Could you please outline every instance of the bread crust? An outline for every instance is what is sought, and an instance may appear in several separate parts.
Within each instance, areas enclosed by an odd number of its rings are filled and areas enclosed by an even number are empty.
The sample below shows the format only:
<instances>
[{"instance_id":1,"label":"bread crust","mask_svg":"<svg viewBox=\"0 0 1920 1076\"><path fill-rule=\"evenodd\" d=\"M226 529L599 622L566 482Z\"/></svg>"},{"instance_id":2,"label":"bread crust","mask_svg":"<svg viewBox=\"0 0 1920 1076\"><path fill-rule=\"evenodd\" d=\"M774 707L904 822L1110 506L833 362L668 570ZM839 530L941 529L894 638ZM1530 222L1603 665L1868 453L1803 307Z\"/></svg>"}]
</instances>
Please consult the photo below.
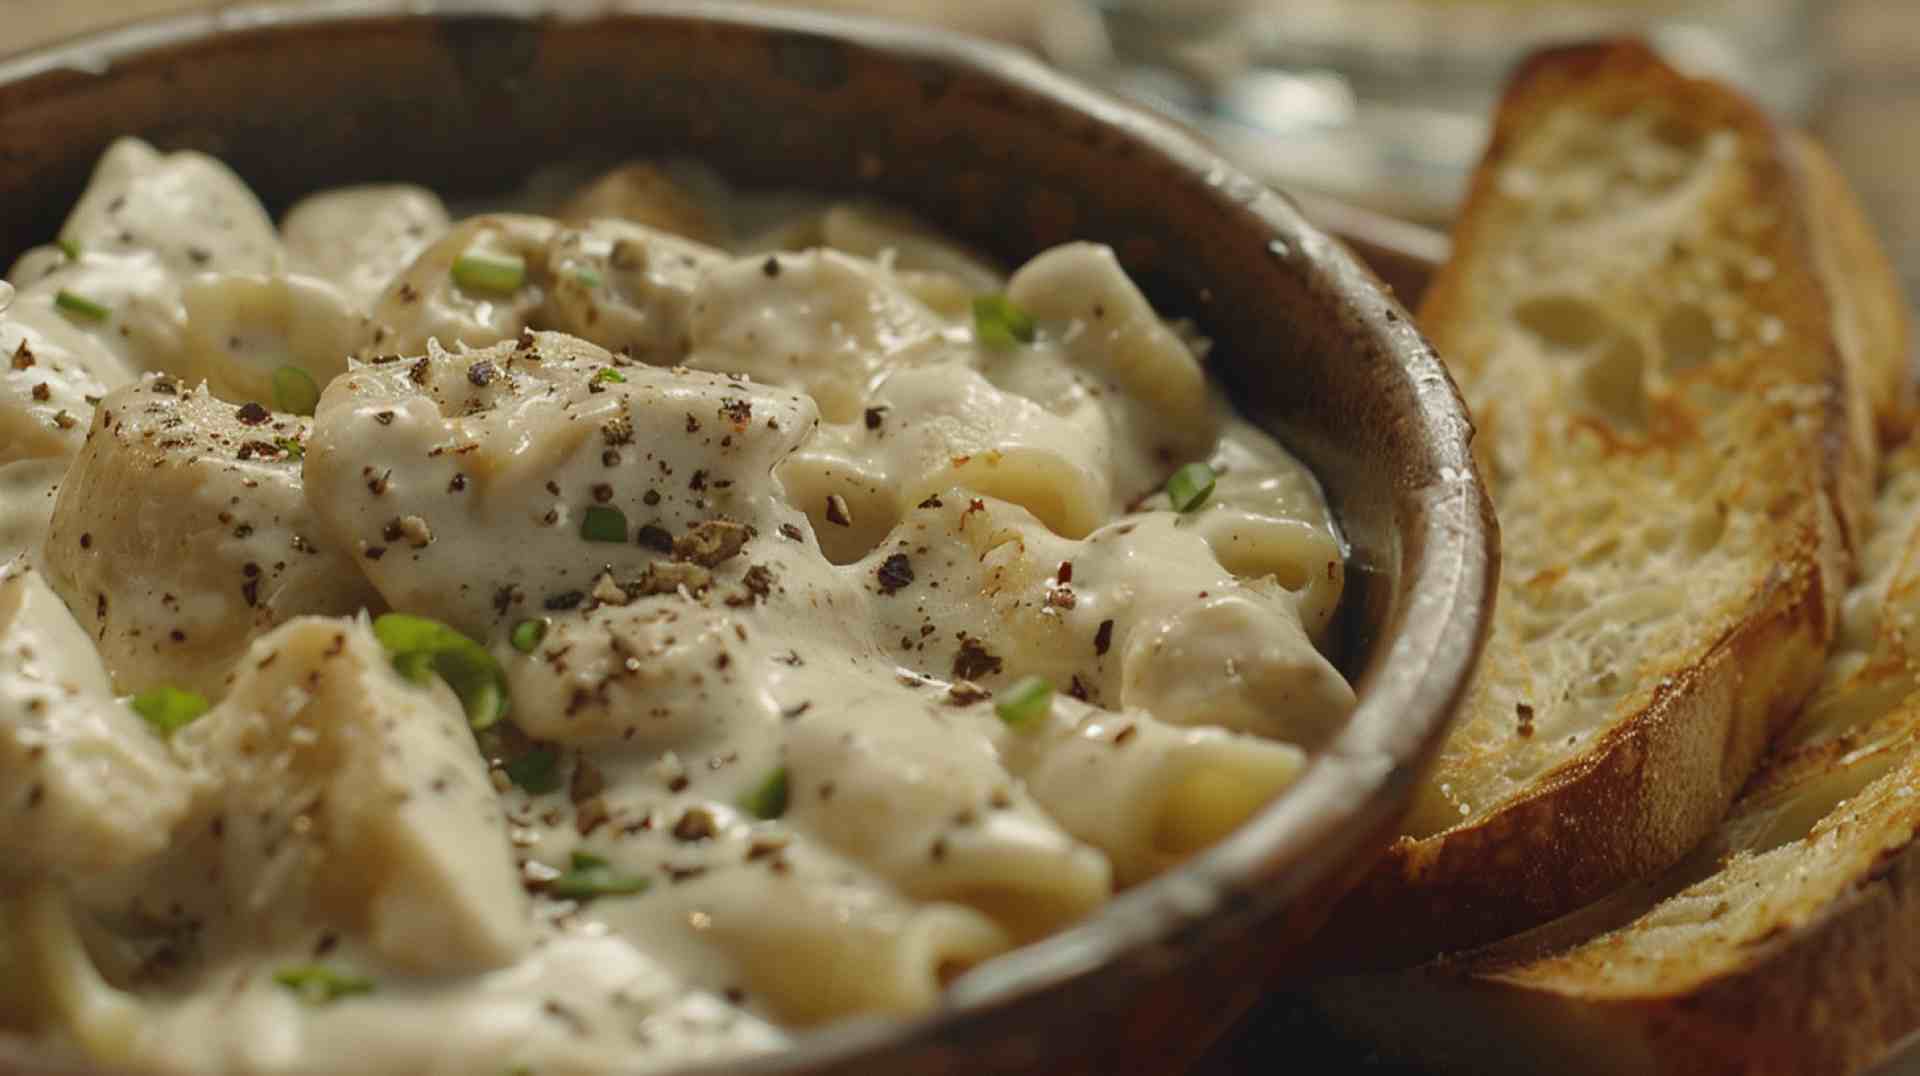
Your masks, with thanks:
<instances>
[{"instance_id":1,"label":"bread crust","mask_svg":"<svg viewBox=\"0 0 1920 1076\"><path fill-rule=\"evenodd\" d=\"M1824 417L1809 446L1819 464L1776 519L1785 530L1773 567L1723 620L1701 624L1697 646L1647 694L1629 696L1595 740L1491 809L1450 828L1401 836L1339 909L1316 947L1317 965L1347 970L1402 966L1492 941L1548 921L1672 865L1716 825L1756 767L1770 736L1784 725L1818 681L1871 495L1877 452L1876 425L1897 429L1910 409L1905 365L1906 329L1893 278L1842 181L1819 151L1728 90L1678 75L1638 42L1615 42L1545 51L1522 66L1502 103L1490 145L1472 184L1452 258L1429 292L1419 317L1462 382L1471 384L1480 357L1457 345L1482 307L1481 251L1489 219L1502 199L1500 168L1542 119L1575 98L1600 109L1626 109L1641 101L1684 101L1690 120L1736 132L1753 184L1786 218L1773 235L1782 273L1795 282L1755 285L1774 315L1823 342ZM1500 415L1477 415L1486 442ZM1486 661L1501 661L1498 629Z\"/></svg>"}]
</instances>

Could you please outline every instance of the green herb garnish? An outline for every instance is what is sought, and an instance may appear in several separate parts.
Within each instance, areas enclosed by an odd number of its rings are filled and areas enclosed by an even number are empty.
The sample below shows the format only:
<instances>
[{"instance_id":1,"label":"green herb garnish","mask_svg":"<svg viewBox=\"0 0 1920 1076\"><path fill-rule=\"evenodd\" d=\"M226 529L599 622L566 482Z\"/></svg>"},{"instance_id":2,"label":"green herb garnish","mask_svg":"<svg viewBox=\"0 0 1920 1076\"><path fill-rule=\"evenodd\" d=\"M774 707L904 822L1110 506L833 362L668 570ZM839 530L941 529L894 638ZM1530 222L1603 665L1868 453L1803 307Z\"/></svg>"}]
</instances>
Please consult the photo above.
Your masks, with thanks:
<instances>
[{"instance_id":1,"label":"green herb garnish","mask_svg":"<svg viewBox=\"0 0 1920 1076\"><path fill-rule=\"evenodd\" d=\"M1184 465L1173 473L1165 487L1174 510L1184 513L1193 511L1201 506L1215 490L1216 473L1205 463L1194 462Z\"/></svg>"},{"instance_id":2,"label":"green herb garnish","mask_svg":"<svg viewBox=\"0 0 1920 1076\"><path fill-rule=\"evenodd\" d=\"M510 294L524 285L526 278L525 260L518 255L469 250L454 260L451 271L452 278L457 285L465 290L505 294Z\"/></svg>"},{"instance_id":3,"label":"green herb garnish","mask_svg":"<svg viewBox=\"0 0 1920 1076\"><path fill-rule=\"evenodd\" d=\"M628 379L616 369L609 367L600 370L595 374L593 380L600 383L624 383Z\"/></svg>"},{"instance_id":4,"label":"green herb garnish","mask_svg":"<svg viewBox=\"0 0 1920 1076\"><path fill-rule=\"evenodd\" d=\"M572 276L575 281L584 287L591 290L600 288L604 281L600 273L591 268L582 267L573 271Z\"/></svg>"},{"instance_id":5,"label":"green herb garnish","mask_svg":"<svg viewBox=\"0 0 1920 1076\"><path fill-rule=\"evenodd\" d=\"M651 885L651 879L641 876L616 873L605 858L589 853L576 851L571 856L570 869L547 883L547 893L560 898L584 901L606 896L623 896L641 894Z\"/></svg>"},{"instance_id":6,"label":"green herb garnish","mask_svg":"<svg viewBox=\"0 0 1920 1076\"><path fill-rule=\"evenodd\" d=\"M55 306L68 314L87 320L98 321L107 319L111 313L110 309L104 305L61 288L55 295Z\"/></svg>"},{"instance_id":7,"label":"green herb garnish","mask_svg":"<svg viewBox=\"0 0 1920 1076\"><path fill-rule=\"evenodd\" d=\"M287 459L296 461L304 459L304 446L296 439L289 437L276 437L274 443L284 454Z\"/></svg>"},{"instance_id":8,"label":"green herb garnish","mask_svg":"<svg viewBox=\"0 0 1920 1076\"><path fill-rule=\"evenodd\" d=\"M1014 728L1026 727L1043 718L1050 712L1054 689L1050 681L1040 676L1026 676L1015 682L1001 692L995 702L996 713L1005 724Z\"/></svg>"},{"instance_id":9,"label":"green herb garnish","mask_svg":"<svg viewBox=\"0 0 1920 1076\"><path fill-rule=\"evenodd\" d=\"M740 807L763 821L780 818L787 808L789 800L789 780L785 766L775 768L741 799Z\"/></svg>"},{"instance_id":10,"label":"green herb garnish","mask_svg":"<svg viewBox=\"0 0 1920 1076\"><path fill-rule=\"evenodd\" d=\"M505 673L495 658L481 645L437 620L406 614L388 612L373 621L374 635L393 656L394 667L402 676L416 683L425 683L435 672L458 694L473 729L490 728L507 710Z\"/></svg>"},{"instance_id":11,"label":"green herb garnish","mask_svg":"<svg viewBox=\"0 0 1920 1076\"><path fill-rule=\"evenodd\" d=\"M308 416L313 415L320 396L320 389L312 377L302 368L292 365L283 365L274 370L272 377L272 391L276 411Z\"/></svg>"},{"instance_id":12,"label":"green herb garnish","mask_svg":"<svg viewBox=\"0 0 1920 1076\"><path fill-rule=\"evenodd\" d=\"M992 294L976 297L972 306L976 341L993 350L1006 350L1021 344L1032 343L1036 337L1035 323L1031 317L1014 305L1002 295Z\"/></svg>"},{"instance_id":13,"label":"green herb garnish","mask_svg":"<svg viewBox=\"0 0 1920 1076\"><path fill-rule=\"evenodd\" d=\"M67 238L55 239L54 244L68 260L77 261L81 258L81 248L77 241Z\"/></svg>"},{"instance_id":14,"label":"green herb garnish","mask_svg":"<svg viewBox=\"0 0 1920 1076\"><path fill-rule=\"evenodd\" d=\"M624 543L627 538L627 519L620 509L607 506L595 505L586 508L582 518L580 536L587 541L614 543Z\"/></svg>"},{"instance_id":15,"label":"green herb garnish","mask_svg":"<svg viewBox=\"0 0 1920 1076\"><path fill-rule=\"evenodd\" d=\"M163 736L168 736L202 716L210 707L209 701L202 695L168 685L163 685L136 694L130 702L134 711Z\"/></svg>"},{"instance_id":16,"label":"green herb garnish","mask_svg":"<svg viewBox=\"0 0 1920 1076\"><path fill-rule=\"evenodd\" d=\"M556 790L560 786L559 765L560 753L557 748L546 746L534 748L504 764L503 769L510 781L516 786L531 794L542 795Z\"/></svg>"},{"instance_id":17,"label":"green herb garnish","mask_svg":"<svg viewBox=\"0 0 1920 1076\"><path fill-rule=\"evenodd\" d=\"M286 967L276 971L273 978L276 983L292 991L307 1005L323 1005L351 996L374 993L375 983L371 978L357 974L340 972L319 963Z\"/></svg>"},{"instance_id":18,"label":"green herb garnish","mask_svg":"<svg viewBox=\"0 0 1920 1076\"><path fill-rule=\"evenodd\" d=\"M544 619L530 618L517 622L511 630L509 640L514 649L523 653L531 653L544 639L548 629L548 624Z\"/></svg>"}]
</instances>

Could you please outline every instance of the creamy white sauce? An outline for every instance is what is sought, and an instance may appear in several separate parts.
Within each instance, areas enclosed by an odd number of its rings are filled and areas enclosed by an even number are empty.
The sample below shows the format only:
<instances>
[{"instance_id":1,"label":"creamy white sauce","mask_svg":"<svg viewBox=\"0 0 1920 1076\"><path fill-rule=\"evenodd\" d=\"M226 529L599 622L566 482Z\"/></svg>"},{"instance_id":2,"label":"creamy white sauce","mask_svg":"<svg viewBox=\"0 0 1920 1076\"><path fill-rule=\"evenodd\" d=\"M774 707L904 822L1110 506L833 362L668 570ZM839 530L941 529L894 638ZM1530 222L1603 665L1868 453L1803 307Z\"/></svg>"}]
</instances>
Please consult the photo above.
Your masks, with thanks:
<instances>
[{"instance_id":1,"label":"creamy white sauce","mask_svg":"<svg viewBox=\"0 0 1920 1076\"><path fill-rule=\"evenodd\" d=\"M54 247L21 258L0 329L0 545L13 560L0 587L0 1026L106 1063L197 1071L628 1072L779 1048L799 1031L849 1017L926 1010L955 974L1097 911L1110 896L1209 845L1286 787L1351 710L1353 692L1317 649L1340 601L1344 549L1311 475L1209 388L1202 341L1159 318L1105 247L1075 243L1044 253L1009 277L897 213L846 204L807 212L768 232L750 205L633 165L550 199L558 218L497 212L453 222L430 192L396 185L317 193L274 229L246 187L215 161L123 141L109 151ZM401 675L370 619L391 611L435 619L477 641L499 666L508 714L481 732L447 683ZM999 348L977 338L970 305L998 291L1037 322L1033 343ZM164 689L197 691L212 709L169 736L136 717L127 696ZM1204 506L1176 513L1163 487L1175 467L1197 460L1220 475ZM473 252L517 258L523 274L505 287L456 282L455 263ZM1053 701L1017 725L997 711L1027 675L1055 685ZM321 389L312 418L283 411L288 366Z\"/></svg>"}]
</instances>

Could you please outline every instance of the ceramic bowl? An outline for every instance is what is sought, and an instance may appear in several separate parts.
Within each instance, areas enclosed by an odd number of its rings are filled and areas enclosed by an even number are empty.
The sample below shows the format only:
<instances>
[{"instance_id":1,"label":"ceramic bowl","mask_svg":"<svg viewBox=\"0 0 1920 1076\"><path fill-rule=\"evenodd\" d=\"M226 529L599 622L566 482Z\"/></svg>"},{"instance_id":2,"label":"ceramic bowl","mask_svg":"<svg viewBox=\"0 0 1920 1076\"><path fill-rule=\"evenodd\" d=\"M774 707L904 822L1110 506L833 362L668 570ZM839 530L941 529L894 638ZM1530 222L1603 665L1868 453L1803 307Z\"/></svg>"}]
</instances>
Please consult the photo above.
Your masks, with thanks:
<instances>
[{"instance_id":1,"label":"ceramic bowl","mask_svg":"<svg viewBox=\"0 0 1920 1076\"><path fill-rule=\"evenodd\" d=\"M453 196L508 190L538 162L586 157L693 155L738 182L885 198L1013 264L1059 241L1084 237L1110 243L1164 315L1191 317L1216 342L1214 366L1241 409L1278 436L1320 476L1353 548L1340 656L1360 695L1351 723L1287 793L1228 839L1179 869L1123 894L1096 918L963 976L938 1010L906 1021L853 1021L804 1038L795 1048L727 1071L801 1074L1171 1073L1291 967L1290 957L1383 844L1454 710L1489 625L1497 531L1468 447L1472 430L1449 378L1402 308L1346 247L1308 224L1298 210L1177 129L1077 84L1014 51L921 29L713 4L548 4L378 0L248 8L144 23L0 62L0 262L52 236L102 148L122 133L215 154L233 166L274 209L317 187L373 180L411 179Z\"/></svg>"}]
</instances>

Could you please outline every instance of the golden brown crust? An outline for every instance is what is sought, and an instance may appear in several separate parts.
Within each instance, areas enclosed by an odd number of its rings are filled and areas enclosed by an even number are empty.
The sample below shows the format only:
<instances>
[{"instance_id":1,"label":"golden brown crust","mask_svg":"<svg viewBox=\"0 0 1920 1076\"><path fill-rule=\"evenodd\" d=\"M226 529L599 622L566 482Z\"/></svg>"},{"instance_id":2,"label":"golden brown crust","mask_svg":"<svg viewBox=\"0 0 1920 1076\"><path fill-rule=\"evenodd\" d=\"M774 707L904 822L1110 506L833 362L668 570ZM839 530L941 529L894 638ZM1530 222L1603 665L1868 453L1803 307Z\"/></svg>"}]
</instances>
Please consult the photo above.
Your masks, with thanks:
<instances>
[{"instance_id":1,"label":"golden brown crust","mask_svg":"<svg viewBox=\"0 0 1920 1076\"><path fill-rule=\"evenodd\" d=\"M1543 118L1573 99L1600 115L1623 115L1649 100L1684 103L1687 122L1736 133L1749 196L1784 215L1764 246L1779 271L1744 284L1755 305L1826 347L1812 356L1827 392L1809 488L1789 479L1781 488L1794 503L1776 517L1788 538L1772 551L1773 567L1741 606L1697 614L1702 632L1719 616L1720 637L1706 638L1637 711L1619 714L1594 742L1491 810L1436 834L1401 837L1339 910L1318 944L1321 963L1340 968L1399 966L1492 941L1557 917L1674 863L1716 825L1760 760L1765 745L1817 683L1850 567L1850 551L1868 513L1877 454L1872 419L1892 426L1909 405L1903 377L1905 330L1892 281L1844 186L1816 150L1808 152L1752 105L1723 88L1679 76L1637 42L1552 49L1523 65L1502 104L1488 150L1473 182L1452 256L1427 295L1419 317L1463 383L1472 383L1483 364L1483 330L1473 322L1492 306L1482 251L1500 226L1501 166ZM1503 414L1480 413L1482 449L1496 439ZM1862 298L1831 299L1863 271ZM1497 638L1487 661L1500 661Z\"/></svg>"},{"instance_id":2,"label":"golden brown crust","mask_svg":"<svg viewBox=\"0 0 1920 1076\"><path fill-rule=\"evenodd\" d=\"M1843 578L1837 534L1807 535L1808 558L1772 591L1769 613L1743 621L1703 662L1655 695L1656 703L1608 733L1603 742L1553 776L1536 791L1475 824L1423 839L1400 837L1342 904L1316 944L1316 964L1347 969L1402 966L1506 937L1565 913L1675 862L1722 818L1764 750L1769 734L1781 727L1818 678L1836 599L1825 581ZM1823 569L1810 566L1816 550L1824 550L1828 563Z\"/></svg>"},{"instance_id":3,"label":"golden brown crust","mask_svg":"<svg viewBox=\"0 0 1920 1076\"><path fill-rule=\"evenodd\" d=\"M1557 961L1549 972L1496 950L1407 972L1356 978L1325 985L1318 996L1330 1020L1392 1055L1413 1059L1437 1073L1536 1072L1547 1066L1561 1075L1643 1073L1665 1076L1848 1076L1874 1063L1920 1024L1920 844L1911 839L1916 812L1908 807L1867 823L1861 840L1904 835L1840 886L1839 896L1796 923L1784 919L1765 935L1743 939L1739 963L1729 971L1683 969L1648 990L1602 992L1610 953L1602 947L1571 968Z\"/></svg>"}]
</instances>

